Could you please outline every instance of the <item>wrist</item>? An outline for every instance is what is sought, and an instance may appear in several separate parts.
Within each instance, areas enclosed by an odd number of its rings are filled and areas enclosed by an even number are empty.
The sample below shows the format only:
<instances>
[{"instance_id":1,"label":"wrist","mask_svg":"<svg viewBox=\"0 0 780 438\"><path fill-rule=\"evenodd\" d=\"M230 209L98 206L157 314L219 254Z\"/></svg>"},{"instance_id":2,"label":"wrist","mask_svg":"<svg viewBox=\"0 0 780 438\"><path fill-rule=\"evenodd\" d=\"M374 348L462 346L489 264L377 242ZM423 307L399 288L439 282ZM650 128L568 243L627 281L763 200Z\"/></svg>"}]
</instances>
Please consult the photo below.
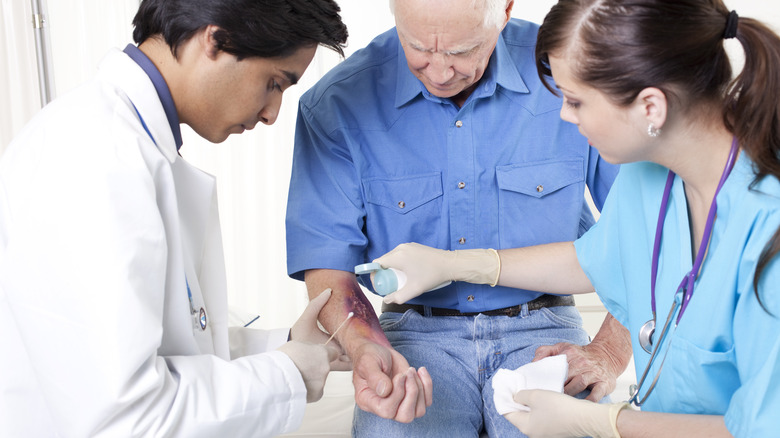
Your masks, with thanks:
<instances>
[{"instance_id":1,"label":"wrist","mask_svg":"<svg viewBox=\"0 0 780 438\"><path fill-rule=\"evenodd\" d=\"M477 284L487 284L494 287L497 283L501 268L500 259L497 251L493 249L471 249L467 250L458 250L452 251L453 256L451 264L451 280L456 281L462 281Z\"/></svg>"}]
</instances>

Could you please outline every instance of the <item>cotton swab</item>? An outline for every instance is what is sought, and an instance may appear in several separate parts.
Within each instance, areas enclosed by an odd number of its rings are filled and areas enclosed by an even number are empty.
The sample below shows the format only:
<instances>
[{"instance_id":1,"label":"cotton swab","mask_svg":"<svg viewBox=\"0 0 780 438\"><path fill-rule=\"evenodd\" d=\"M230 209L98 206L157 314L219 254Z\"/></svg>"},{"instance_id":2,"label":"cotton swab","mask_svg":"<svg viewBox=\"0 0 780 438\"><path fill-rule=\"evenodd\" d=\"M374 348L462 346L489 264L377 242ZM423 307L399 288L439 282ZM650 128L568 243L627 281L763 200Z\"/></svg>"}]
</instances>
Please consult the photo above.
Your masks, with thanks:
<instances>
[{"instance_id":1,"label":"cotton swab","mask_svg":"<svg viewBox=\"0 0 780 438\"><path fill-rule=\"evenodd\" d=\"M347 322L350 318L354 316L354 312L349 312L346 318L345 319L333 333L324 345L326 345L333 339L336 334Z\"/></svg>"}]
</instances>

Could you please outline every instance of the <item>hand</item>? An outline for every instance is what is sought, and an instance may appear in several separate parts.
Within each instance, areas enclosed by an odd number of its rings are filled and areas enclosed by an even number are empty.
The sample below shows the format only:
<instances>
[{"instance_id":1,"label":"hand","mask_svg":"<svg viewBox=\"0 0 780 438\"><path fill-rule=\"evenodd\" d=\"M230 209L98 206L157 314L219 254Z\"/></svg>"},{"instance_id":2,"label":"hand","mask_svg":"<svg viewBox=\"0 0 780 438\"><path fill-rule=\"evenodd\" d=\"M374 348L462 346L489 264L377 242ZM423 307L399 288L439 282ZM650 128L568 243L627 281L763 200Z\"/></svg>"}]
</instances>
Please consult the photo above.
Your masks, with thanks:
<instances>
[{"instance_id":1,"label":"hand","mask_svg":"<svg viewBox=\"0 0 780 438\"><path fill-rule=\"evenodd\" d=\"M410 367L404 357L394 349L377 344L368 342L361 345L352 355L354 366L353 379L356 403L362 409L382 417L404 423L408 423L425 414L426 408L432 404L432 379L425 368L415 369Z\"/></svg>"},{"instance_id":2,"label":"hand","mask_svg":"<svg viewBox=\"0 0 780 438\"><path fill-rule=\"evenodd\" d=\"M629 405L624 403L620 404L599 404L584 400L580 400L566 395L544 390L524 390L514 394L514 400L530 408L530 412L522 411L514 411L503 416L530 438L541 437L578 437L591 436L595 438L606 438L619 437L616 426L618 412Z\"/></svg>"},{"instance_id":3,"label":"hand","mask_svg":"<svg viewBox=\"0 0 780 438\"><path fill-rule=\"evenodd\" d=\"M320 312L328 301L331 295L331 289L326 289L310 302L299 318L290 330L290 339L312 344L325 344L329 338L329 334L320 329L317 322ZM347 371L351 370L351 362L349 358L335 339L334 339L327 345L335 348L339 352L338 356L331 364L331 371Z\"/></svg>"},{"instance_id":4,"label":"hand","mask_svg":"<svg viewBox=\"0 0 780 438\"><path fill-rule=\"evenodd\" d=\"M473 283L495 285L500 271L500 261L497 251L489 249L477 249L450 251L438 249L414 243L406 243L398 246L388 253L374 261L380 264L384 268L394 268L404 272L407 278L405 285L395 292L384 297L383 302L388 303L403 303L450 281L465 281Z\"/></svg>"},{"instance_id":5,"label":"hand","mask_svg":"<svg viewBox=\"0 0 780 438\"><path fill-rule=\"evenodd\" d=\"M330 363L338 358L339 353L337 349L333 347L316 344L310 344L294 340L284 344L277 349L286 354L293 362L301 374L307 391L307 403L318 401L323 395L325 382L330 371Z\"/></svg>"},{"instance_id":6,"label":"hand","mask_svg":"<svg viewBox=\"0 0 780 438\"><path fill-rule=\"evenodd\" d=\"M589 388L590 393L586 399L596 403L615 390L616 380L620 372L607 365L610 361L608 357L604 357L604 352L590 344L583 346L567 343L559 343L551 346L542 346L537 349L533 361L537 361L546 357L562 354L566 354L569 370L567 380L564 387L564 393L573 396Z\"/></svg>"}]
</instances>

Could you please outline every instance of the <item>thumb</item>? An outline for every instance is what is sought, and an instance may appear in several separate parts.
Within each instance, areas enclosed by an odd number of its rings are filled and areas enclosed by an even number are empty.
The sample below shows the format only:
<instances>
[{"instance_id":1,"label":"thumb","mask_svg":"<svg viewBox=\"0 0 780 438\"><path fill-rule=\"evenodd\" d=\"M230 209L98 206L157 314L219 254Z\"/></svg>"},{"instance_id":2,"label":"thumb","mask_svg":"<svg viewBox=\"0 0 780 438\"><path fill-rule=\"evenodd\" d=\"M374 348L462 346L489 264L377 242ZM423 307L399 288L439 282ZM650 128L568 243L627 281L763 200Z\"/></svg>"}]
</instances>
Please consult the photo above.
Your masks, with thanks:
<instances>
[{"instance_id":1,"label":"thumb","mask_svg":"<svg viewBox=\"0 0 780 438\"><path fill-rule=\"evenodd\" d=\"M303 314L310 318L315 320L318 318L319 314L330 298L332 293L332 288L325 288L318 296L311 300L305 309Z\"/></svg>"},{"instance_id":2,"label":"thumb","mask_svg":"<svg viewBox=\"0 0 780 438\"><path fill-rule=\"evenodd\" d=\"M530 408L531 408L531 401L535 390L521 390L513 395L513 400L517 403L519 403Z\"/></svg>"}]
</instances>

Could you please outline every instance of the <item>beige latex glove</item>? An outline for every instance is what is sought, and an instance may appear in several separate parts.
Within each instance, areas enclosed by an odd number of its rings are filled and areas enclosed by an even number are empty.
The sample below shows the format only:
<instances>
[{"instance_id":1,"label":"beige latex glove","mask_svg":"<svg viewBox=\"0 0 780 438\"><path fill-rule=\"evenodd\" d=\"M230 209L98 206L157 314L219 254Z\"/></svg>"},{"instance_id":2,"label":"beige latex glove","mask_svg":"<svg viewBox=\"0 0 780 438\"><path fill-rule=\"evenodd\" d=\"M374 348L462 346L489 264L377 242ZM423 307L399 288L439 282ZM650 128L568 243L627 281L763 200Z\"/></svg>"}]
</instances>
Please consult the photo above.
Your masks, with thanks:
<instances>
[{"instance_id":1,"label":"beige latex glove","mask_svg":"<svg viewBox=\"0 0 780 438\"><path fill-rule=\"evenodd\" d=\"M290 339L312 344L325 344L331 335L322 330L317 322L319 314L328 301L332 293L331 289L327 288L311 301L293 326L290 331ZM332 339L328 345L337 349L339 352L338 358L331 363L331 371L348 371L352 368L350 360L336 340Z\"/></svg>"},{"instance_id":2,"label":"beige latex glove","mask_svg":"<svg viewBox=\"0 0 780 438\"><path fill-rule=\"evenodd\" d=\"M580 437L607 438L620 438L616 425L618 415L621 410L628 407L628 403L614 404L598 404L590 401L577 399L567 395L545 390L524 390L516 393L513 398L517 402L530 408L530 412L522 411L514 411L503 416L530 438L545 437Z\"/></svg>"},{"instance_id":3,"label":"beige latex glove","mask_svg":"<svg viewBox=\"0 0 780 438\"><path fill-rule=\"evenodd\" d=\"M497 282L500 271L500 259L497 252L492 249L478 249L447 251L430 247L415 243L407 243L397 246L394 250L373 261L380 264L384 268L392 268L402 271L407 276L406 284L400 289L384 297L383 302L388 303L403 303L448 281L462 281L479 284L488 284L494 287Z\"/></svg>"},{"instance_id":4,"label":"beige latex glove","mask_svg":"<svg viewBox=\"0 0 780 438\"><path fill-rule=\"evenodd\" d=\"M317 401L323 396L325 383L330 370L330 363L338 358L339 354L337 349L334 347L315 344L311 344L293 340L284 344L277 349L286 354L293 362L301 374L307 391L307 402L310 403Z\"/></svg>"}]
</instances>

